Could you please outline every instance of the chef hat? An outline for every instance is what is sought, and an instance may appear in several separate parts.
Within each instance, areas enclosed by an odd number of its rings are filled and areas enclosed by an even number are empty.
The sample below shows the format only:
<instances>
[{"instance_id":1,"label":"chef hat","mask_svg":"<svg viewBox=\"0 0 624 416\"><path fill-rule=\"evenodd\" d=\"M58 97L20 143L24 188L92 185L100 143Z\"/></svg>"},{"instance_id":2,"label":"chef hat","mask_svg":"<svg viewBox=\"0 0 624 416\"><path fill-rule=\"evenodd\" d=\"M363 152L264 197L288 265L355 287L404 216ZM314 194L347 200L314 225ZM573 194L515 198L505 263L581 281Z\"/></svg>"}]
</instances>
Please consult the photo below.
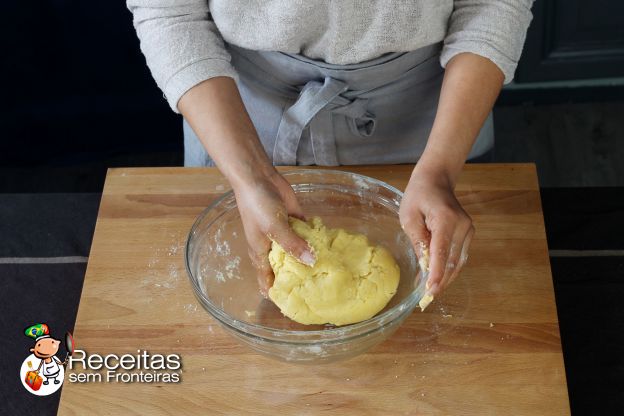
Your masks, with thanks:
<instances>
[{"instance_id":1,"label":"chef hat","mask_svg":"<svg viewBox=\"0 0 624 416\"><path fill-rule=\"evenodd\" d=\"M49 330L48 326L44 323L38 324L28 327L25 331L25 335L29 337L34 338L36 342L41 339L50 337Z\"/></svg>"}]
</instances>

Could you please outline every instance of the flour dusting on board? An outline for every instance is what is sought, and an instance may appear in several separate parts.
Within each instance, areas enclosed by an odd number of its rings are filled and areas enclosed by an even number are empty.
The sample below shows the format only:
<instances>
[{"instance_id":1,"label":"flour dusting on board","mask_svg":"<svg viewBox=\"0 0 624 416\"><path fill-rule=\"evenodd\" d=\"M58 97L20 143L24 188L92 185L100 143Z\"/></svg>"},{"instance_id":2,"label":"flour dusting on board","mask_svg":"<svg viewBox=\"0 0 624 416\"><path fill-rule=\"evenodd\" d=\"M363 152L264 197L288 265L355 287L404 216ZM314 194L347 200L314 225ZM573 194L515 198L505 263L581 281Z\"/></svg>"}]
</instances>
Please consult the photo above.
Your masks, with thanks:
<instances>
[{"instance_id":1,"label":"flour dusting on board","mask_svg":"<svg viewBox=\"0 0 624 416\"><path fill-rule=\"evenodd\" d=\"M189 314L191 314L197 312L198 308L198 305L196 304L188 304L184 306L184 310Z\"/></svg>"},{"instance_id":2,"label":"flour dusting on board","mask_svg":"<svg viewBox=\"0 0 624 416\"><path fill-rule=\"evenodd\" d=\"M153 255L149 260L147 265L148 271L147 276L141 280L142 286L151 286L157 289L173 289L177 287L179 283L179 271L183 266L180 259L184 246L184 240L180 232L169 232L167 236L169 240L169 244L165 247L161 247L157 248L151 247Z\"/></svg>"}]
</instances>

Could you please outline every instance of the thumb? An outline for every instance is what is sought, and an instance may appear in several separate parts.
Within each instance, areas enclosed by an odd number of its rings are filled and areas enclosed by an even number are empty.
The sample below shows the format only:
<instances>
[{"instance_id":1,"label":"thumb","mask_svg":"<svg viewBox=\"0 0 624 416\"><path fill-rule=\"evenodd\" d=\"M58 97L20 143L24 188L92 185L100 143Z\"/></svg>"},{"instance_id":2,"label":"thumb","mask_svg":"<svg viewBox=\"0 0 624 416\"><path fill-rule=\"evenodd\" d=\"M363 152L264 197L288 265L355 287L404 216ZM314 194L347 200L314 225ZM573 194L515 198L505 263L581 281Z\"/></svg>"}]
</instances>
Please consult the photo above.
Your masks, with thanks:
<instances>
[{"instance_id":1,"label":"thumb","mask_svg":"<svg viewBox=\"0 0 624 416\"><path fill-rule=\"evenodd\" d=\"M287 253L296 258L301 262L309 266L313 266L316 260L312 247L302 238L295 233L289 225L288 222L281 222L271 234L270 232L270 237L278 243Z\"/></svg>"}]
</instances>

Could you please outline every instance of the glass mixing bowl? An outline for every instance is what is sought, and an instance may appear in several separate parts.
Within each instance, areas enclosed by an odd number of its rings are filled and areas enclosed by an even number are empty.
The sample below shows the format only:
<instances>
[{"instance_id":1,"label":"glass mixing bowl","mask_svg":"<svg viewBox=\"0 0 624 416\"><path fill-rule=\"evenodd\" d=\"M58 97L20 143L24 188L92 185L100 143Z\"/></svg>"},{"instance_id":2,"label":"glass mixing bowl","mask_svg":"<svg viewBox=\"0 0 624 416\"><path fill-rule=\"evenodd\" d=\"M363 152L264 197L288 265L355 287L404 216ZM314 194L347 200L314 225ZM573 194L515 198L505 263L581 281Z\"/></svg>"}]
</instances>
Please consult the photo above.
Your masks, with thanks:
<instances>
[{"instance_id":1,"label":"glass mixing bowl","mask_svg":"<svg viewBox=\"0 0 624 416\"><path fill-rule=\"evenodd\" d=\"M332 170L291 170L283 175L291 183L306 216L320 216L328 227L338 227L366 235L372 243L384 246L392 253L400 268L400 281L397 292L386 307L374 317L359 323L337 327L325 325L301 325L285 317L273 303L260 295L255 272L247 254L247 243L234 195L231 191L218 198L198 217L190 232L185 249L186 268L194 291L200 303L229 333L242 343L265 355L290 362L329 362L356 356L381 342L394 332L418 304L424 292L425 280L419 270L417 259L407 236L400 227L398 212L402 193L394 187L372 178L352 173Z\"/></svg>"}]
</instances>

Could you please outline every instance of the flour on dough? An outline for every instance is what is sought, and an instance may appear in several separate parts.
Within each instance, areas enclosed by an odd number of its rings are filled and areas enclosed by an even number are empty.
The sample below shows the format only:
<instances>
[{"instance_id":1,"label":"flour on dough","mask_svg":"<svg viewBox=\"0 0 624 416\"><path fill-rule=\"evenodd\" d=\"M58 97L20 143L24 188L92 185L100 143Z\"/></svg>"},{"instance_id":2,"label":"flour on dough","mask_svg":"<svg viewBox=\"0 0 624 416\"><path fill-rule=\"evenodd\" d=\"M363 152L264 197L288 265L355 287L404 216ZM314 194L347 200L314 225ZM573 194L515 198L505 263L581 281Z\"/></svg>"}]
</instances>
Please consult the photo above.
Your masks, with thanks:
<instances>
[{"instance_id":1,"label":"flour on dough","mask_svg":"<svg viewBox=\"0 0 624 416\"><path fill-rule=\"evenodd\" d=\"M304 324L324 324L345 325L362 321L371 318L384 308L397 290L400 277L400 270L396 262L388 250L380 246L372 246L365 235L359 234L352 234L342 229L330 229L324 226L320 217L315 217L306 222L291 217L289 221L295 233L307 240L313 249L316 256L316 263L312 266L306 266L285 252L279 244L273 242L269 257L275 276L275 281L269 292L269 297L281 310L283 314L295 321Z\"/></svg>"}]
</instances>

